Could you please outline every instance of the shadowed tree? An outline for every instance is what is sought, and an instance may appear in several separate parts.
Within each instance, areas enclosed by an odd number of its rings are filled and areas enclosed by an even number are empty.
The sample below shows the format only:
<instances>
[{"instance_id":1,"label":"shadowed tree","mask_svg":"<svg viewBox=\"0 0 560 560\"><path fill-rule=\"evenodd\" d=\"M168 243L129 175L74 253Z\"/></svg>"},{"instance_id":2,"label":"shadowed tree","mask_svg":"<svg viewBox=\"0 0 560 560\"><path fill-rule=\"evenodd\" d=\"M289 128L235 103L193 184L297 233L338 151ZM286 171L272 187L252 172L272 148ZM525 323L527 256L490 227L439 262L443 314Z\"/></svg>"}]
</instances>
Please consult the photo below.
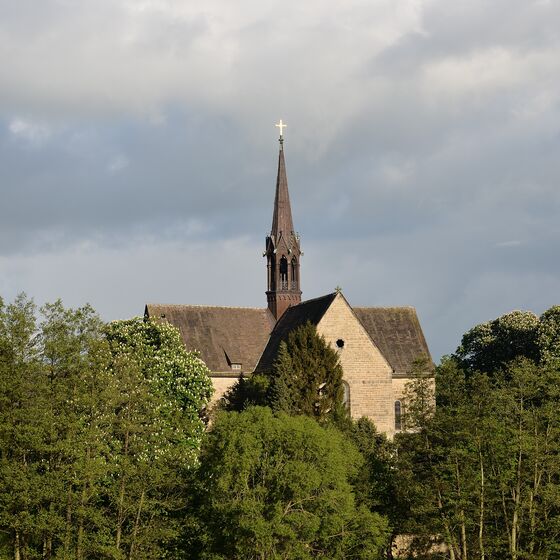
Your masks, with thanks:
<instances>
[{"instance_id":1,"label":"shadowed tree","mask_svg":"<svg viewBox=\"0 0 560 560\"><path fill-rule=\"evenodd\" d=\"M203 447L195 501L196 532L191 529L186 545L194 558L213 559L245 558L249 560L289 559L378 559L387 539L387 524L384 518L356 502L351 483L362 463L362 458L353 445L332 427L322 427L311 419L302 416L291 417L283 413L276 415L268 408L254 407L240 413L222 413L218 415Z\"/></svg>"},{"instance_id":2,"label":"shadowed tree","mask_svg":"<svg viewBox=\"0 0 560 560\"><path fill-rule=\"evenodd\" d=\"M530 312L514 311L498 318L475 326L462 336L461 344L456 351L456 356L467 370L472 371L495 372L512 360L518 357L525 357L534 361L539 360L539 351L537 341L537 331L539 324L538 316Z\"/></svg>"},{"instance_id":3,"label":"shadowed tree","mask_svg":"<svg viewBox=\"0 0 560 560\"><path fill-rule=\"evenodd\" d=\"M455 356L468 372L480 371L488 373L496 372L516 358L526 358L536 363L551 364L560 362L560 306L553 306L538 317L531 312L515 311L501 316L496 319L477 325L468 331L463 337L460 345L456 351Z\"/></svg>"},{"instance_id":4,"label":"shadowed tree","mask_svg":"<svg viewBox=\"0 0 560 560\"><path fill-rule=\"evenodd\" d=\"M343 405L342 367L339 362L338 355L317 332L316 327L309 322L290 332L285 340L281 342L271 372L267 374L258 374L248 378L241 378L225 396L224 409L231 411L240 411L252 405L270 406L274 410L296 415L302 414L322 420L342 413Z\"/></svg>"}]
</instances>

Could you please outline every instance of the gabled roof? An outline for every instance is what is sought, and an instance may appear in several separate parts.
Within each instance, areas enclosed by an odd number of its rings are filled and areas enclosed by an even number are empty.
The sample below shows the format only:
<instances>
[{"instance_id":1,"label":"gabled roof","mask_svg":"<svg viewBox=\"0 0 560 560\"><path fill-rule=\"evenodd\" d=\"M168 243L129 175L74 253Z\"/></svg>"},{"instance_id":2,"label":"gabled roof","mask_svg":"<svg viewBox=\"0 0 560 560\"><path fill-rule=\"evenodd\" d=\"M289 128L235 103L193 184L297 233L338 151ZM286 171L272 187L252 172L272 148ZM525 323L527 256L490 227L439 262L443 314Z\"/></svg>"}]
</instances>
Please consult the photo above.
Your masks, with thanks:
<instances>
[{"instance_id":1,"label":"gabled roof","mask_svg":"<svg viewBox=\"0 0 560 560\"><path fill-rule=\"evenodd\" d=\"M167 321L179 329L187 350L197 350L208 367L214 373L231 373L231 363L241 363L243 372L252 372L256 365L264 347L274 326L274 318L268 309L206 306L147 304L145 314L149 317Z\"/></svg>"},{"instance_id":2,"label":"gabled roof","mask_svg":"<svg viewBox=\"0 0 560 560\"><path fill-rule=\"evenodd\" d=\"M432 361L428 347L417 316L416 311L413 307L353 307L354 312L372 339L393 368L396 375L403 375L411 372L414 360L421 357L426 357L432 366Z\"/></svg>"},{"instance_id":3,"label":"gabled roof","mask_svg":"<svg viewBox=\"0 0 560 560\"><path fill-rule=\"evenodd\" d=\"M426 357L431 366L432 362L430 353L414 308L410 307L368 307L366 308L352 308L357 318L361 323L374 343L393 369L395 375L406 375L411 372L414 360L420 357ZM309 321L314 325L318 324L333 301L337 294L332 293L288 308L276 325L257 365L256 371L266 372L271 370L281 342L287 338L289 332Z\"/></svg>"},{"instance_id":4,"label":"gabled roof","mask_svg":"<svg viewBox=\"0 0 560 560\"><path fill-rule=\"evenodd\" d=\"M258 363L255 370L257 372L269 372L276 357L281 341L286 339L289 333L293 330L309 321L313 324L317 325L337 295L335 292L321 297L306 301L288 308L280 318L271 334Z\"/></svg>"},{"instance_id":5,"label":"gabled roof","mask_svg":"<svg viewBox=\"0 0 560 560\"><path fill-rule=\"evenodd\" d=\"M289 307L274 326L274 317L268 309L204 306L147 304L146 311L147 316L170 322L179 329L187 350L198 350L212 373L232 373L231 363L240 363L244 372L258 371L263 372L270 371L281 341L286 339L290 331L308 322L317 325L337 295L333 293ZM411 372L414 360L424 355L432 365L431 356L414 307L359 307L352 308L356 316L393 369L395 375L405 375Z\"/></svg>"}]
</instances>

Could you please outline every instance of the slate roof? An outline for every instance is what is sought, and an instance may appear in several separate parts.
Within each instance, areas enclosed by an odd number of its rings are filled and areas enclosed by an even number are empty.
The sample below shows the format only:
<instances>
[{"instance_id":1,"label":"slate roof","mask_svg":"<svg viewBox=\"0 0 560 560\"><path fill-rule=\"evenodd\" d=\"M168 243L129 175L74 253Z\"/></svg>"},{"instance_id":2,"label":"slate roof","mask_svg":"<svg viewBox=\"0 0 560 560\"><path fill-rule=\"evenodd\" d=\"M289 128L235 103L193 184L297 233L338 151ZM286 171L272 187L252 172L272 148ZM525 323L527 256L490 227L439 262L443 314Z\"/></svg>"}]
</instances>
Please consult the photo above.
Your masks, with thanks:
<instances>
[{"instance_id":1,"label":"slate roof","mask_svg":"<svg viewBox=\"0 0 560 560\"><path fill-rule=\"evenodd\" d=\"M396 375L402 375L410 373L414 360L420 357L426 357L432 366L432 361L430 353L414 307L353 307L354 312L372 339L393 368Z\"/></svg>"},{"instance_id":2,"label":"slate roof","mask_svg":"<svg viewBox=\"0 0 560 560\"><path fill-rule=\"evenodd\" d=\"M242 371L247 372L253 371L266 344L275 322L273 316L267 308L247 308L183 305L146 304L145 316L167 321L179 329L188 351L198 350L210 370L214 373L232 373L231 363L242 363Z\"/></svg>"},{"instance_id":3,"label":"slate roof","mask_svg":"<svg viewBox=\"0 0 560 560\"><path fill-rule=\"evenodd\" d=\"M242 308L207 306L146 304L146 314L150 317L168 321L179 329L188 350L198 350L212 373L239 374L231 369L232 362L242 364L242 371L248 373L255 371L270 371L281 341L287 338L288 333L308 321L317 325L337 295L332 293L288 308L275 325L273 316L267 308ZM414 307L354 307L353 310L356 316L393 369L395 376L406 375L411 371L414 360L424 355L432 365L431 356Z\"/></svg>"},{"instance_id":4,"label":"slate roof","mask_svg":"<svg viewBox=\"0 0 560 560\"><path fill-rule=\"evenodd\" d=\"M280 318L271 334L268 342L259 361L255 371L260 372L270 372L281 341L286 339L289 333L296 328L304 324L308 321L315 325L317 325L329 307L336 296L336 292L314 299L305 301L297 305L289 307Z\"/></svg>"},{"instance_id":5,"label":"slate roof","mask_svg":"<svg viewBox=\"0 0 560 560\"><path fill-rule=\"evenodd\" d=\"M405 375L411 372L414 360L422 356L426 356L431 366L432 362L427 344L417 317L416 310L412 307L364 307L360 308L352 308L357 318L362 324L370 337L394 370L394 376ZM336 296L336 292L322 297L306 301L298 305L290 307L279 320L258 363L256 370L262 372L270 371L281 341L286 339L289 332L308 321L316 325L318 324Z\"/></svg>"}]
</instances>

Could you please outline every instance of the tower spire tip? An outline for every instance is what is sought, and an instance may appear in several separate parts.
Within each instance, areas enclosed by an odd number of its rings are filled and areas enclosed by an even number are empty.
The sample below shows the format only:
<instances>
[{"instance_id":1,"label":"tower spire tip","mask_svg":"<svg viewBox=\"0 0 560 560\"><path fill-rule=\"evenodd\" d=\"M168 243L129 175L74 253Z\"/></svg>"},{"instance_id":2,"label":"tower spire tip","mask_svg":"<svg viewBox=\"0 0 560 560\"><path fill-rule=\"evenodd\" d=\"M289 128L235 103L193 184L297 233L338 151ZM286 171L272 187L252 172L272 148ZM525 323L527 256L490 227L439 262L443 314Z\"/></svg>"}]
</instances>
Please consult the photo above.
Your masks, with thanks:
<instances>
[{"instance_id":1,"label":"tower spire tip","mask_svg":"<svg viewBox=\"0 0 560 560\"><path fill-rule=\"evenodd\" d=\"M280 119L280 121L276 124L275 125L278 129L279 127L280 133L279 141L281 148L283 145L283 129L288 126Z\"/></svg>"}]
</instances>

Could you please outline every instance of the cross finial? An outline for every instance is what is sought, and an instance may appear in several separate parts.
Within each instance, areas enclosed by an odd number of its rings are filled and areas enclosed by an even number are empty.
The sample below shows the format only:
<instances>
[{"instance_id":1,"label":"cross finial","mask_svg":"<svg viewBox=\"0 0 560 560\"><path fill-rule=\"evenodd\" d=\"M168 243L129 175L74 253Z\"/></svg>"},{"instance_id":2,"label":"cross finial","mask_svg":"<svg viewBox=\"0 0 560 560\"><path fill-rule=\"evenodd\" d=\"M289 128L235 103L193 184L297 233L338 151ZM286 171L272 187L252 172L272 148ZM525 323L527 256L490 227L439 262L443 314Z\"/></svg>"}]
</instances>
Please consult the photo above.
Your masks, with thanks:
<instances>
[{"instance_id":1,"label":"cross finial","mask_svg":"<svg viewBox=\"0 0 560 560\"><path fill-rule=\"evenodd\" d=\"M283 128L287 127L287 125L283 123L282 119L280 119L279 123L278 123L274 125L280 129L280 138L282 141L283 137Z\"/></svg>"}]
</instances>

